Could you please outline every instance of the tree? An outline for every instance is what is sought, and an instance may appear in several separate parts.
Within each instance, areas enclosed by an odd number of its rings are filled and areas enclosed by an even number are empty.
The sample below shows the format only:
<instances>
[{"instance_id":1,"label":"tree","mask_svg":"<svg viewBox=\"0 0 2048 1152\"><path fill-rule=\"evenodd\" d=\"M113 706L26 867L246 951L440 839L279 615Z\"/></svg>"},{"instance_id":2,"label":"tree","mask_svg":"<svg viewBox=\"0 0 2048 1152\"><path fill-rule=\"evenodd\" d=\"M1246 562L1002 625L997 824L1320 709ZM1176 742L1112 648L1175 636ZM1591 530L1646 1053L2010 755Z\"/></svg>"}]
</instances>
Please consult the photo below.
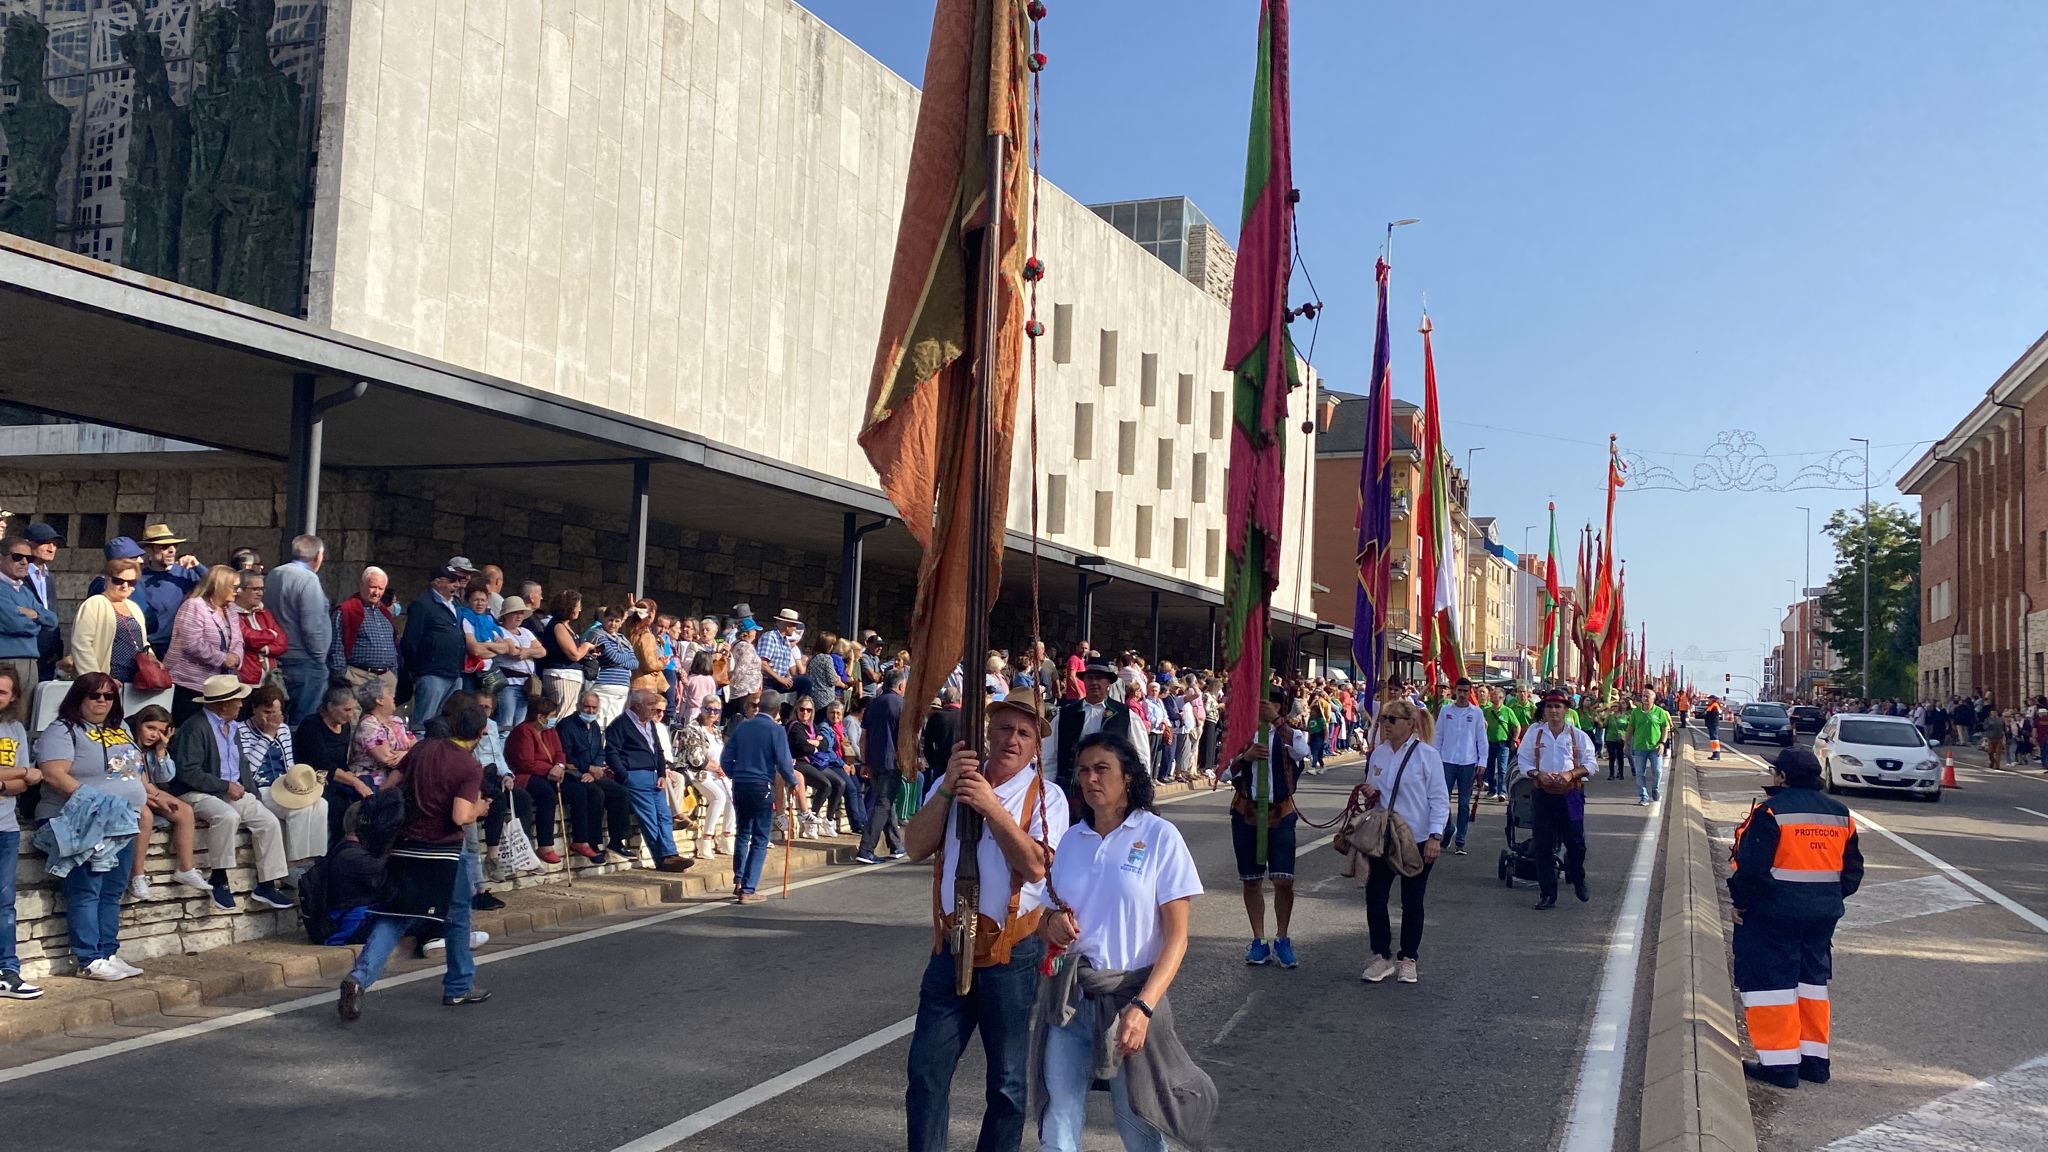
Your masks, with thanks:
<instances>
[{"instance_id":1,"label":"tree","mask_svg":"<svg viewBox=\"0 0 2048 1152\"><path fill-rule=\"evenodd\" d=\"M1917 518L1895 503L1870 507L1867 525L1863 508L1838 510L1829 519L1823 531L1835 542L1836 566L1819 599L1823 620L1817 634L1845 663L1835 678L1844 690L1855 696L1907 699L1915 694L1920 627L1919 608L1920 534ZM1864 629L1864 562L1866 542L1869 547L1869 599L1871 618L1870 686L1862 684Z\"/></svg>"}]
</instances>

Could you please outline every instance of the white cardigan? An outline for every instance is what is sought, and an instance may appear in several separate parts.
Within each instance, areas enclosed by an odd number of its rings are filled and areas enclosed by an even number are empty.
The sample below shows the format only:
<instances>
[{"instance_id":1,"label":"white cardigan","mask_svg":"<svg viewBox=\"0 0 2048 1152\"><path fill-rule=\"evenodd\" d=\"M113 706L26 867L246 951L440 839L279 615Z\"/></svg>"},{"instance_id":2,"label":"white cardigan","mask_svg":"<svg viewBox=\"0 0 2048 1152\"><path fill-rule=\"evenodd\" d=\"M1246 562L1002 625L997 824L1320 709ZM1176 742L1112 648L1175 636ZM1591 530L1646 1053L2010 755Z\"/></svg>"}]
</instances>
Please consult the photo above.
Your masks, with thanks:
<instances>
[{"instance_id":1,"label":"white cardigan","mask_svg":"<svg viewBox=\"0 0 2048 1152\"><path fill-rule=\"evenodd\" d=\"M74 675L82 675L88 672L108 673L114 639L118 624L115 604L102 593L86 599L78 607L71 634ZM118 611L133 618L146 642L149 626L140 605L131 598L120 605Z\"/></svg>"}]
</instances>

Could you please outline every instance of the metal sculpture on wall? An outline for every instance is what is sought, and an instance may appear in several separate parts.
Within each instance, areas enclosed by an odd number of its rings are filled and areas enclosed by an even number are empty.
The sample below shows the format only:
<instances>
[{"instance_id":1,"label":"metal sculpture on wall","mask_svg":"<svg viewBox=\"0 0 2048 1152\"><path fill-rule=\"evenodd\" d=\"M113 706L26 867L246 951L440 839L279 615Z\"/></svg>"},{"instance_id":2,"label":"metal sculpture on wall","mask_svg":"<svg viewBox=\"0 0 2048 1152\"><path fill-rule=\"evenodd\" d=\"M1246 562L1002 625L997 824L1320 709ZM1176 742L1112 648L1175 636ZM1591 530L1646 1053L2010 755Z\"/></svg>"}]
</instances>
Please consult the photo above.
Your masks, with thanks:
<instances>
[{"instance_id":1,"label":"metal sculpture on wall","mask_svg":"<svg viewBox=\"0 0 2048 1152\"><path fill-rule=\"evenodd\" d=\"M195 60L204 75L187 102L192 144L179 254L181 282L266 308L288 312L296 309L300 288L299 233L305 156L299 144L300 98L299 86L272 63L266 37L274 12L273 0L242 0L234 9L216 8L202 14L195 30Z\"/></svg>"},{"instance_id":2,"label":"metal sculpture on wall","mask_svg":"<svg viewBox=\"0 0 2048 1152\"><path fill-rule=\"evenodd\" d=\"M1733 430L1720 432L1715 441L1685 475L1644 453L1624 452L1631 490L1743 492L1790 492L1819 489L1849 490L1861 487L1865 481L1865 461L1860 450L1842 449L1826 453L1818 460L1798 466L1789 478L1780 481L1781 467L1751 431Z\"/></svg>"},{"instance_id":3,"label":"metal sculpture on wall","mask_svg":"<svg viewBox=\"0 0 2048 1152\"><path fill-rule=\"evenodd\" d=\"M146 27L138 11L136 23L117 37L118 47L134 71L127 173L122 185L126 213L122 252L124 265L150 275L174 279L179 273L178 250L186 184L190 163L192 130L184 112L174 101L160 36Z\"/></svg>"},{"instance_id":4,"label":"metal sculpture on wall","mask_svg":"<svg viewBox=\"0 0 2048 1152\"><path fill-rule=\"evenodd\" d=\"M6 138L9 161L7 194L0 199L0 230L47 244L58 241L57 188L71 123L71 111L51 95L45 77L50 36L47 28L37 19L18 13L7 19L0 58L0 82L13 87L18 95L16 102L0 112L0 134Z\"/></svg>"}]
</instances>

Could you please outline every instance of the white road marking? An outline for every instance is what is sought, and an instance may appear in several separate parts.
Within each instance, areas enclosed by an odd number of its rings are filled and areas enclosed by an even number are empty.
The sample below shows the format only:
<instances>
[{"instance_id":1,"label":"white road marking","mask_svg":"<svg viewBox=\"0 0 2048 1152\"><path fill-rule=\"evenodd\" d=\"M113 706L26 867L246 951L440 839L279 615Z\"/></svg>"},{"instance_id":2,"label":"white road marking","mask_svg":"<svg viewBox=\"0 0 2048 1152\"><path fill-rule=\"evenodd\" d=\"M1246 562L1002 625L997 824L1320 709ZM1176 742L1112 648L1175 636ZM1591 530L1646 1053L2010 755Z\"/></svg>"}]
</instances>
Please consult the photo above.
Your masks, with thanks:
<instances>
[{"instance_id":1,"label":"white road marking","mask_svg":"<svg viewBox=\"0 0 2048 1152\"><path fill-rule=\"evenodd\" d=\"M325 991L276 1004L182 1025L72 1053L55 1056L0 1071L0 1085L239 1026L261 1022L310 1008L333 1007L337 994ZM713 900L554 938L477 955L478 966L519 958L715 911L735 909L732 903ZM853 867L790 883L791 892L896 866L892 861L876 865ZM443 969L430 967L379 979L375 991L441 977ZM1158 802L1163 805L1214 794L1207 791L1193 790Z\"/></svg>"},{"instance_id":2,"label":"white road marking","mask_svg":"<svg viewBox=\"0 0 2048 1152\"><path fill-rule=\"evenodd\" d=\"M2014 806L2016 810L2047 820L2048 820L2048 812L2044 812L2021 806Z\"/></svg>"},{"instance_id":3,"label":"white road marking","mask_svg":"<svg viewBox=\"0 0 2048 1152\"><path fill-rule=\"evenodd\" d=\"M1929 864L1956 882L2005 908L2037 930L2048 933L2048 919L2008 897L1982 881L1919 847L1858 811L1854 814L1858 826L1879 833Z\"/></svg>"},{"instance_id":4,"label":"white road marking","mask_svg":"<svg viewBox=\"0 0 2048 1152\"><path fill-rule=\"evenodd\" d=\"M1624 897L1611 933L1592 1020L1560 1152L1610 1152L1615 1143L1620 1094L1641 956L1645 913L1662 824L1662 802L1647 806L1647 817L1628 876Z\"/></svg>"},{"instance_id":5,"label":"white road marking","mask_svg":"<svg viewBox=\"0 0 2048 1152\"><path fill-rule=\"evenodd\" d=\"M914 1029L916 1017L912 1015L876 1032L839 1048L620 1146L614 1152L660 1152L703 1131L796 1089L846 1064L910 1035Z\"/></svg>"},{"instance_id":6,"label":"white road marking","mask_svg":"<svg viewBox=\"0 0 2048 1152\"><path fill-rule=\"evenodd\" d=\"M1246 1000L1226 1021L1217 1034L1210 1043L1211 1048L1221 1043L1248 1014L1256 994L1255 992L1247 995Z\"/></svg>"},{"instance_id":7,"label":"white road marking","mask_svg":"<svg viewBox=\"0 0 2048 1152\"><path fill-rule=\"evenodd\" d=\"M1846 910L1838 925L1838 930L1866 929L1903 920L1981 905L1985 901L1939 874L1866 885L1846 901Z\"/></svg>"},{"instance_id":8,"label":"white road marking","mask_svg":"<svg viewBox=\"0 0 2048 1152\"><path fill-rule=\"evenodd\" d=\"M1921 1152L2036 1152L2042 1147L2041 1122L2048 1113L2048 1056L2033 1059L1993 1078L1956 1091L1825 1146L1822 1152L1900 1152L1903 1148Z\"/></svg>"}]
</instances>

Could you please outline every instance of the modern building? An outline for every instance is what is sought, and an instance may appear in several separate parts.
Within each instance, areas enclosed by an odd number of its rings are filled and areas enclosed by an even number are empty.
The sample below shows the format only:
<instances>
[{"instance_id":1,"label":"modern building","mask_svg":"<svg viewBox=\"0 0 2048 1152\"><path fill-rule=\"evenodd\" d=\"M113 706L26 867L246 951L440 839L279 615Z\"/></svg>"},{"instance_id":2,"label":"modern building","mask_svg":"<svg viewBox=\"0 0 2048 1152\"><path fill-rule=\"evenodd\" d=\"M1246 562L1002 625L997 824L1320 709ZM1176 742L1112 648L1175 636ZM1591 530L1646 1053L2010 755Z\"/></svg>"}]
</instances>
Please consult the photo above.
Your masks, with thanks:
<instances>
[{"instance_id":1,"label":"modern building","mask_svg":"<svg viewBox=\"0 0 2048 1152\"><path fill-rule=\"evenodd\" d=\"M904 636L917 555L857 445L918 100L914 87L789 0L454 5L165 0L135 7L112 0L16 0L7 10L49 34L46 58L4 61L13 106L63 112L64 132L8 135L6 196L50 222L27 240L0 236L0 401L57 423L0 428L0 505L66 526L64 595L80 594L102 539L166 520L212 558L241 543L268 549L309 524L334 541L329 592L342 594L373 560L409 595L432 566L457 551L607 599L642 589L669 610L722 611L738 600ZM1095 211L1043 184L1035 453L1020 409L996 640L1012 646L1027 638L1035 586L1045 634L1210 664L1222 591L1231 394L1224 362L1230 253L1200 211L1178 197ZM1314 370L1288 419L1288 536L1275 612L1281 634L1315 629L1310 602ZM1144 203L1157 206L1150 240L1137 223Z\"/></svg>"},{"instance_id":2,"label":"modern building","mask_svg":"<svg viewBox=\"0 0 2048 1152\"><path fill-rule=\"evenodd\" d=\"M1919 683L1923 696L1969 696L1982 690L2001 706L2048 691L2048 548L2048 335L2042 336L1998 378L1961 420L1917 460L1899 480L1899 491L1920 498L1921 576Z\"/></svg>"},{"instance_id":3,"label":"modern building","mask_svg":"<svg viewBox=\"0 0 2048 1152\"><path fill-rule=\"evenodd\" d=\"M1090 205L1090 209L1117 230L1225 304L1230 302L1236 257L1228 242L1193 202L1184 197L1161 198Z\"/></svg>"},{"instance_id":4,"label":"modern building","mask_svg":"<svg viewBox=\"0 0 2048 1152\"><path fill-rule=\"evenodd\" d=\"M1497 519L1493 517L1477 517L1472 519L1472 583L1479 608L1472 625L1473 644L1470 659L1483 662L1488 676L1517 676L1520 652L1515 638L1517 602L1515 579L1518 557L1499 540Z\"/></svg>"},{"instance_id":5,"label":"modern building","mask_svg":"<svg viewBox=\"0 0 2048 1152\"><path fill-rule=\"evenodd\" d=\"M1803 699L1826 695L1833 691L1836 675L1843 666L1843 659L1820 636L1829 627L1817 597L1809 597L1788 607L1779 625L1783 639L1778 648L1781 659L1778 674L1779 690L1787 695Z\"/></svg>"}]
</instances>

